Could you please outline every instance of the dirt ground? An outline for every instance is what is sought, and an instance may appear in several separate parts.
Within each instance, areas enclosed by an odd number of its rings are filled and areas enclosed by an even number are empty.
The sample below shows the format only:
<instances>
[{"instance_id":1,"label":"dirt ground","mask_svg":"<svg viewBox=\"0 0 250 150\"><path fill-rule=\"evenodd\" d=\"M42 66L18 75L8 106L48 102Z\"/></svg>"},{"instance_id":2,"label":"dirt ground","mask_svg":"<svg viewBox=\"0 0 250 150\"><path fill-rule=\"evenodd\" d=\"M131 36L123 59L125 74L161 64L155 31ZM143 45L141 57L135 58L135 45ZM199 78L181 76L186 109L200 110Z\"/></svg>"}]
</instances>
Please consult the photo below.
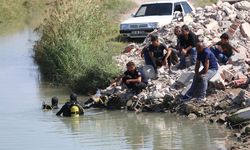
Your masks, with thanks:
<instances>
[{"instance_id":1,"label":"dirt ground","mask_svg":"<svg viewBox=\"0 0 250 150\"><path fill-rule=\"evenodd\" d=\"M152 1L156 1L154 0L132 0L133 2L137 4L137 6L136 6L127 13L122 15L120 19L120 23L121 22L131 17L131 14L136 13L137 10L140 4L141 5L143 3Z\"/></svg>"}]
</instances>

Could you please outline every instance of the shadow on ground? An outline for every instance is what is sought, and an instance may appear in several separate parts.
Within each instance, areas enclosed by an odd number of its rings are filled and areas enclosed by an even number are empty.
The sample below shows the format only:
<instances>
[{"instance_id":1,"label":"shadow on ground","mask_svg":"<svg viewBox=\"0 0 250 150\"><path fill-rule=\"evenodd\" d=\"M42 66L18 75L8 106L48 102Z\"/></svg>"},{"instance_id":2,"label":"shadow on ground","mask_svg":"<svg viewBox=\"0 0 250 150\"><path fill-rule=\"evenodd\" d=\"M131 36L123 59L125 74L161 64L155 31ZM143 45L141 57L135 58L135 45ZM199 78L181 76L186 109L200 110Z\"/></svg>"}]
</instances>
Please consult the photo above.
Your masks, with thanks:
<instances>
[{"instance_id":1,"label":"shadow on ground","mask_svg":"<svg viewBox=\"0 0 250 150\"><path fill-rule=\"evenodd\" d=\"M119 42L128 43L143 43L145 38L140 38L136 39L125 37L121 35L118 35L118 36L112 39L111 41Z\"/></svg>"}]
</instances>

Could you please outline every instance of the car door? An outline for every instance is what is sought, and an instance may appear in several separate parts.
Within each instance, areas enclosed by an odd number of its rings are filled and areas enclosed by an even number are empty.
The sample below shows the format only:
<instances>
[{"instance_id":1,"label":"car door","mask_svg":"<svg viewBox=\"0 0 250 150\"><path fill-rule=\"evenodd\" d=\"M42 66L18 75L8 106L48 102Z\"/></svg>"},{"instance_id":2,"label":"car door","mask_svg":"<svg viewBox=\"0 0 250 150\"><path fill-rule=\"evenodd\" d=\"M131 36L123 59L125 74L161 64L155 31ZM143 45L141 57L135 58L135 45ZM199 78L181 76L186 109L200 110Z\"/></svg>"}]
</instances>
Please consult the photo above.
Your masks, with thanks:
<instances>
[{"instance_id":1,"label":"car door","mask_svg":"<svg viewBox=\"0 0 250 150\"><path fill-rule=\"evenodd\" d=\"M193 10L193 9L188 2L184 1L180 3L182 4L181 5L184 11L183 14L188 14L192 12Z\"/></svg>"},{"instance_id":2,"label":"car door","mask_svg":"<svg viewBox=\"0 0 250 150\"><path fill-rule=\"evenodd\" d=\"M174 3L173 15L173 19L178 19L176 20L180 21L183 19L179 19L183 17L184 14L185 16L185 12L184 12L180 2L175 2L177 3Z\"/></svg>"},{"instance_id":3,"label":"car door","mask_svg":"<svg viewBox=\"0 0 250 150\"><path fill-rule=\"evenodd\" d=\"M183 12L183 10L180 2L176 3L174 5L174 12L179 11L179 12Z\"/></svg>"}]
</instances>

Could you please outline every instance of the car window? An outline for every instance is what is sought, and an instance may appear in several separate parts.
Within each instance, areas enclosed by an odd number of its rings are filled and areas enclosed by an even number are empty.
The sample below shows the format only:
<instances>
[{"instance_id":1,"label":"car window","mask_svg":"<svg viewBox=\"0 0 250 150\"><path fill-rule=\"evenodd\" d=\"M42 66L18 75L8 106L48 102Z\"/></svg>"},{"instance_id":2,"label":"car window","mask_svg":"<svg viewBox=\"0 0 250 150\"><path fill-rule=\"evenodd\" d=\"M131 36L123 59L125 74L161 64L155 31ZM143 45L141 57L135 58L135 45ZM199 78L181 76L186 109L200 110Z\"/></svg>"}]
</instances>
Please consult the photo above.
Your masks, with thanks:
<instances>
[{"instance_id":1,"label":"car window","mask_svg":"<svg viewBox=\"0 0 250 150\"><path fill-rule=\"evenodd\" d=\"M184 10L185 14L190 13L193 11L192 9L187 2L181 2L181 4Z\"/></svg>"},{"instance_id":2,"label":"car window","mask_svg":"<svg viewBox=\"0 0 250 150\"><path fill-rule=\"evenodd\" d=\"M136 15L137 16L144 16L146 12L147 7L146 6L142 6L138 11Z\"/></svg>"},{"instance_id":3,"label":"car window","mask_svg":"<svg viewBox=\"0 0 250 150\"><path fill-rule=\"evenodd\" d=\"M179 12L183 12L182 8L180 3L175 3L174 10L174 12L179 11Z\"/></svg>"},{"instance_id":4,"label":"car window","mask_svg":"<svg viewBox=\"0 0 250 150\"><path fill-rule=\"evenodd\" d=\"M137 12L135 16L136 17L148 16L161 15L172 15L172 3L162 3L158 4L150 4L142 5Z\"/></svg>"}]
</instances>

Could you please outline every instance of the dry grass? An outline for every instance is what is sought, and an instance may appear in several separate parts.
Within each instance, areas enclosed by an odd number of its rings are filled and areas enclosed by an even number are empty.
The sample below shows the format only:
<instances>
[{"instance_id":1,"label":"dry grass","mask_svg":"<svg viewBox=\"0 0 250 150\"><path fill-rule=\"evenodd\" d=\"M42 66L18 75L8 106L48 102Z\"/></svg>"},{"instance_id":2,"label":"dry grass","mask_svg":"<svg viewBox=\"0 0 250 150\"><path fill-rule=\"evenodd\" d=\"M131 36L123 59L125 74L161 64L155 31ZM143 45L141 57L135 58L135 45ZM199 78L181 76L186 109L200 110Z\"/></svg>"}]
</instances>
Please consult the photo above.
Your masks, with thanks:
<instances>
[{"instance_id":1,"label":"dry grass","mask_svg":"<svg viewBox=\"0 0 250 150\"><path fill-rule=\"evenodd\" d=\"M217 2L219 0L193 0L191 1L195 7L203 7L207 5L212 5L212 4Z\"/></svg>"},{"instance_id":2,"label":"dry grass","mask_svg":"<svg viewBox=\"0 0 250 150\"><path fill-rule=\"evenodd\" d=\"M41 17L42 12L45 6L46 1L38 0L0 0L0 35L5 34L10 32L14 32L26 27L27 26L35 24Z\"/></svg>"}]
</instances>

